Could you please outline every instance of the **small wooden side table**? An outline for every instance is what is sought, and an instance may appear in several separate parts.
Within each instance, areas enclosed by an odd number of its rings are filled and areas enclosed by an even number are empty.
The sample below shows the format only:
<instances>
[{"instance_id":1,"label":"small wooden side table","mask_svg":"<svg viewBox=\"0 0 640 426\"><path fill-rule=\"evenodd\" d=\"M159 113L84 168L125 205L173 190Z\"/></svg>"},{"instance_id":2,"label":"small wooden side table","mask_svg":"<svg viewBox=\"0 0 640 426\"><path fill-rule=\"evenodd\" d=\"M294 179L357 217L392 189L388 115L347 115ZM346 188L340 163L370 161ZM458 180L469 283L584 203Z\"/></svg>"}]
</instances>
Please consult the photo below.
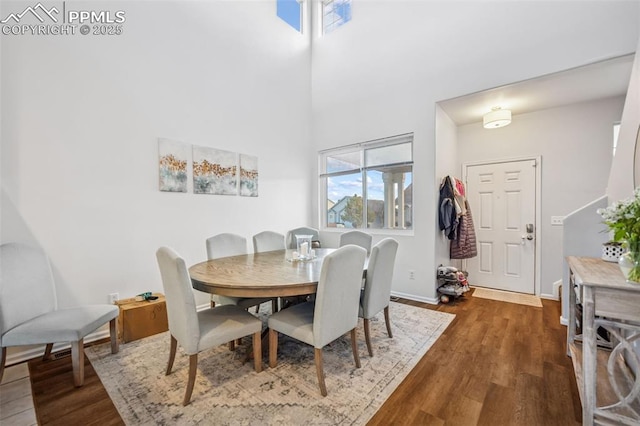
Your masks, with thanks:
<instances>
[{"instance_id":1,"label":"small wooden side table","mask_svg":"<svg viewBox=\"0 0 640 426\"><path fill-rule=\"evenodd\" d=\"M613 424L636 425L640 424L640 358L633 348L634 343L640 341L640 284L627 282L616 263L606 262L599 258L577 257L570 256L566 259L570 272L570 290L569 324L567 336L567 350L572 358L583 407L583 425L604 424ZM582 336L582 348L577 343L580 337L575 334L576 318L576 293L573 286L578 287L583 307ZM597 335L596 331L601 326L611 334L611 349L598 349L597 344Z\"/></svg>"},{"instance_id":2,"label":"small wooden side table","mask_svg":"<svg viewBox=\"0 0 640 426\"><path fill-rule=\"evenodd\" d=\"M167 331L168 329L168 322L165 296L159 292L152 295L159 298L155 300L141 301L136 301L135 298L123 299L116 302L119 307L120 312L118 320L118 335L120 342L125 343L130 342L145 337Z\"/></svg>"}]
</instances>

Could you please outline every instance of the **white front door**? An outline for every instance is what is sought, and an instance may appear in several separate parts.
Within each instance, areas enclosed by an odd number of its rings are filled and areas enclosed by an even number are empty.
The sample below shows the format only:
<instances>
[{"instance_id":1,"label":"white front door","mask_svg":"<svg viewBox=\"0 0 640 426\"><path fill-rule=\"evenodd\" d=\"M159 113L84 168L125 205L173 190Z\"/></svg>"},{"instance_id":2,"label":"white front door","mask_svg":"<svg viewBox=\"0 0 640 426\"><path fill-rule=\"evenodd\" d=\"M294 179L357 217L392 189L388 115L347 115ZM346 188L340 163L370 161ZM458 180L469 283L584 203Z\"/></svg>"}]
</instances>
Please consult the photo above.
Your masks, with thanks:
<instances>
[{"instance_id":1,"label":"white front door","mask_svg":"<svg viewBox=\"0 0 640 426\"><path fill-rule=\"evenodd\" d=\"M465 174L467 198L472 212L478 247L478 256L467 261L470 285L531 294L535 294L535 264L536 160L522 160L478 165L466 165Z\"/></svg>"}]
</instances>

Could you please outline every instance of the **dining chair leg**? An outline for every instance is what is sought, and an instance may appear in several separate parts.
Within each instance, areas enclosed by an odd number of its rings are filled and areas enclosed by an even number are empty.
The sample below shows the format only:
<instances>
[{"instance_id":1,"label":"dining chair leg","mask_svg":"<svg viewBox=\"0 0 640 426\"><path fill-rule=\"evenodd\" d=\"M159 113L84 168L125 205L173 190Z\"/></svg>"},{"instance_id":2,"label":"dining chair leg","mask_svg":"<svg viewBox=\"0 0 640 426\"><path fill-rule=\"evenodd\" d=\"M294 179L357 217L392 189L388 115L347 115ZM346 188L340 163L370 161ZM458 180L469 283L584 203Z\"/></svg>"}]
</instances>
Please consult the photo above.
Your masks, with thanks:
<instances>
[{"instance_id":1,"label":"dining chair leg","mask_svg":"<svg viewBox=\"0 0 640 426\"><path fill-rule=\"evenodd\" d=\"M166 374L167 375L171 374L171 372L175 357L177 348L177 340L173 337L175 336L171 335L170 350L169 358L167 367L165 375Z\"/></svg>"},{"instance_id":2,"label":"dining chair leg","mask_svg":"<svg viewBox=\"0 0 640 426\"><path fill-rule=\"evenodd\" d=\"M315 348L314 356L315 362L318 381L322 397L323 396L327 396L327 391L325 383L324 375L323 370L323 365L322 348Z\"/></svg>"},{"instance_id":3,"label":"dining chair leg","mask_svg":"<svg viewBox=\"0 0 640 426\"><path fill-rule=\"evenodd\" d=\"M269 329L269 368L275 368L277 364L277 356L278 336L278 332L272 329Z\"/></svg>"},{"instance_id":4,"label":"dining chair leg","mask_svg":"<svg viewBox=\"0 0 640 426\"><path fill-rule=\"evenodd\" d=\"M80 340L71 343L71 349L72 365L74 380L74 384L77 388L83 386L84 380L84 356L83 339L78 339Z\"/></svg>"},{"instance_id":5,"label":"dining chair leg","mask_svg":"<svg viewBox=\"0 0 640 426\"><path fill-rule=\"evenodd\" d=\"M197 370L197 360L198 354L194 354L189 356L189 373L187 387L184 398L183 402L183 406L189 405L194 386Z\"/></svg>"},{"instance_id":6,"label":"dining chair leg","mask_svg":"<svg viewBox=\"0 0 640 426\"><path fill-rule=\"evenodd\" d=\"M277 313L278 311L278 300L279 299L275 298L273 299L272 300L272 314Z\"/></svg>"},{"instance_id":7,"label":"dining chair leg","mask_svg":"<svg viewBox=\"0 0 640 426\"><path fill-rule=\"evenodd\" d=\"M351 331L351 340L352 350L355 362L357 368L360 368L361 366L359 355L357 348L357 327L354 327Z\"/></svg>"},{"instance_id":8,"label":"dining chair leg","mask_svg":"<svg viewBox=\"0 0 640 426\"><path fill-rule=\"evenodd\" d=\"M389 306L388 306L384 308L384 312L385 322L389 338L393 338L389 316Z\"/></svg>"},{"instance_id":9,"label":"dining chair leg","mask_svg":"<svg viewBox=\"0 0 640 426\"><path fill-rule=\"evenodd\" d=\"M234 351L235 349L235 342L236 344L235 340L231 340L233 341L228 342L228 345L229 351Z\"/></svg>"},{"instance_id":10,"label":"dining chair leg","mask_svg":"<svg viewBox=\"0 0 640 426\"><path fill-rule=\"evenodd\" d=\"M368 351L370 357L374 356L373 355L372 347L370 337L370 320L365 318L363 322L364 322L364 326L365 340Z\"/></svg>"},{"instance_id":11,"label":"dining chair leg","mask_svg":"<svg viewBox=\"0 0 640 426\"><path fill-rule=\"evenodd\" d=\"M110 321L110 332L111 346L111 350L112 354L114 354L118 353L119 349L119 344L117 332L117 325L116 320L115 318Z\"/></svg>"},{"instance_id":12,"label":"dining chair leg","mask_svg":"<svg viewBox=\"0 0 640 426\"><path fill-rule=\"evenodd\" d=\"M259 373L262 371L262 339L261 330L253 334L253 345L254 367L256 372Z\"/></svg>"},{"instance_id":13,"label":"dining chair leg","mask_svg":"<svg viewBox=\"0 0 640 426\"><path fill-rule=\"evenodd\" d=\"M42 360L45 361L49 360L50 359L53 345L53 343L48 343L47 345L46 343L45 351Z\"/></svg>"},{"instance_id":14,"label":"dining chair leg","mask_svg":"<svg viewBox=\"0 0 640 426\"><path fill-rule=\"evenodd\" d=\"M260 305L256 305L255 309L255 313L258 314L260 309Z\"/></svg>"},{"instance_id":15,"label":"dining chair leg","mask_svg":"<svg viewBox=\"0 0 640 426\"><path fill-rule=\"evenodd\" d=\"M7 353L7 349L6 347L2 347L1 349L0 360L0 381L1 381L3 376L5 365Z\"/></svg>"}]
</instances>

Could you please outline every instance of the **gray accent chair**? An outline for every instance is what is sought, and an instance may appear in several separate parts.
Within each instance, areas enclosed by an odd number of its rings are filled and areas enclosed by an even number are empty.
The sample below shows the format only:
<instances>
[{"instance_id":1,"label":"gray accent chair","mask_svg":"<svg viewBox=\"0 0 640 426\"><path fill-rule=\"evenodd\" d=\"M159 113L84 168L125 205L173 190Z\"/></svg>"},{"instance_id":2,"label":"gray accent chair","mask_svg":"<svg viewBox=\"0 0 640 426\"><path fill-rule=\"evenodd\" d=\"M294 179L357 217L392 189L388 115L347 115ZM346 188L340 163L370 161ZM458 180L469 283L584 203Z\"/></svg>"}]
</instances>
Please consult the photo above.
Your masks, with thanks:
<instances>
[{"instance_id":1,"label":"gray accent chair","mask_svg":"<svg viewBox=\"0 0 640 426\"><path fill-rule=\"evenodd\" d=\"M364 321L364 325L365 339L369 355L373 356L372 346L370 336L370 319L383 310L388 336L393 337L390 324L389 313L389 306L392 280L395 261L398 246L398 242L391 238L385 238L373 247L369 260L364 288L361 293L359 315Z\"/></svg>"},{"instance_id":2,"label":"gray accent chair","mask_svg":"<svg viewBox=\"0 0 640 426\"><path fill-rule=\"evenodd\" d=\"M277 364L278 333L282 333L313 346L317 376L322 396L327 396L323 367L322 348L350 331L353 356L357 368L360 368L356 337L359 301L366 251L362 248L351 245L338 249L325 257L322 264L315 302L304 302L282 310L270 317L268 321L269 333L269 366L274 369Z\"/></svg>"},{"instance_id":3,"label":"gray accent chair","mask_svg":"<svg viewBox=\"0 0 640 426\"><path fill-rule=\"evenodd\" d=\"M223 233L211 237L206 240L206 244L207 256L209 260L220 258L247 254L247 243L246 238L236 234L228 233ZM272 301L273 312L277 312L277 304L276 299L264 298L249 298L226 296L221 296L211 294L212 308L217 303L221 305L230 304L237 305L244 309L248 309L253 306L259 307L261 303Z\"/></svg>"},{"instance_id":4,"label":"gray accent chair","mask_svg":"<svg viewBox=\"0 0 640 426\"><path fill-rule=\"evenodd\" d=\"M271 231L263 231L253 236L253 242L254 252L256 253L279 250L286 250L285 236L279 233Z\"/></svg>"},{"instance_id":5,"label":"gray accent chair","mask_svg":"<svg viewBox=\"0 0 640 426\"><path fill-rule=\"evenodd\" d=\"M49 360L54 343L70 341L74 383L77 388L84 384L84 337L105 324L110 323L111 349L113 354L119 351L116 324L119 311L117 306L107 304L82 306L62 309L58 309L55 285L48 257L41 249L18 243L8 243L0 246L0 345L2 349L0 364L0 381L3 375L7 347L45 344L44 360Z\"/></svg>"},{"instance_id":6,"label":"gray accent chair","mask_svg":"<svg viewBox=\"0 0 640 426\"><path fill-rule=\"evenodd\" d=\"M297 247L296 235L312 235L312 241L319 243L320 239L319 238L319 231L316 229L308 227L301 227L288 231L287 236L288 248L292 249L296 249Z\"/></svg>"},{"instance_id":7,"label":"gray accent chair","mask_svg":"<svg viewBox=\"0 0 640 426\"><path fill-rule=\"evenodd\" d=\"M372 235L359 231L354 231L343 232L340 236L339 245L341 247L350 244L356 245L362 247L366 249L367 253L370 253L371 249L372 241Z\"/></svg>"},{"instance_id":8,"label":"gray accent chair","mask_svg":"<svg viewBox=\"0 0 640 426\"><path fill-rule=\"evenodd\" d=\"M256 372L262 372L261 336L262 322L243 309L235 305L223 305L197 312L195 300L187 267L184 261L171 248L161 247L156 253L165 293L171 342L166 375L171 373L178 343L189 357L189 375L183 405L189 404L196 379L198 353L203 351L249 335L253 335L254 367Z\"/></svg>"}]
</instances>

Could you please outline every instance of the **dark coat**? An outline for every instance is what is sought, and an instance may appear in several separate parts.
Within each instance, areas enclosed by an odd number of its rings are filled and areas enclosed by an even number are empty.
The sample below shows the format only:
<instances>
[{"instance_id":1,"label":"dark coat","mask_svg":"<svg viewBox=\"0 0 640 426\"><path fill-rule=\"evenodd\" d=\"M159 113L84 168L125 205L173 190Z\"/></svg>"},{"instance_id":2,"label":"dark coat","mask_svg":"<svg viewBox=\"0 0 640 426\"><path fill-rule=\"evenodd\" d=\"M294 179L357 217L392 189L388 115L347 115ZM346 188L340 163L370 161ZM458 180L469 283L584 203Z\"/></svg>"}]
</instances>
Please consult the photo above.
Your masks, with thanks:
<instances>
[{"instance_id":1,"label":"dark coat","mask_svg":"<svg viewBox=\"0 0 640 426\"><path fill-rule=\"evenodd\" d=\"M448 175L443 181L440 187L439 210L439 229L443 231L448 239L452 240L456 239L457 235L458 220L456 211L454 198L455 196L453 186L450 178Z\"/></svg>"}]
</instances>

